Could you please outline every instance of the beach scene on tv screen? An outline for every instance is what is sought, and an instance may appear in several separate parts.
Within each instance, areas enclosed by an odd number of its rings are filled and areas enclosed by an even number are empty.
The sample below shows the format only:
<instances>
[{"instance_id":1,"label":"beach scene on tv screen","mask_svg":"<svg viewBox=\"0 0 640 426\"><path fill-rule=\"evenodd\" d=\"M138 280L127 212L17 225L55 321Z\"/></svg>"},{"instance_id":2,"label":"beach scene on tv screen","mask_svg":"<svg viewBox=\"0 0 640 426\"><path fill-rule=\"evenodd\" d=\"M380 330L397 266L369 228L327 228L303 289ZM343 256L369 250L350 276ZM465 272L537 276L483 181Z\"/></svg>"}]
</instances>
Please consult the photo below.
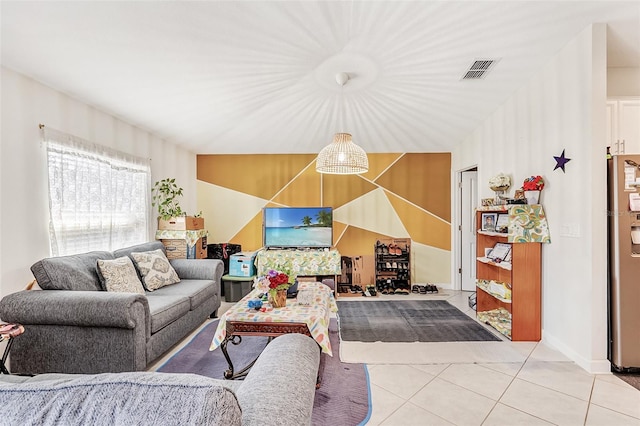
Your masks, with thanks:
<instances>
[{"instance_id":1,"label":"beach scene on tv screen","mask_svg":"<svg viewBox=\"0 0 640 426\"><path fill-rule=\"evenodd\" d=\"M330 247L332 243L332 210L328 208L268 208L264 210L265 231L265 246L278 247Z\"/></svg>"}]
</instances>

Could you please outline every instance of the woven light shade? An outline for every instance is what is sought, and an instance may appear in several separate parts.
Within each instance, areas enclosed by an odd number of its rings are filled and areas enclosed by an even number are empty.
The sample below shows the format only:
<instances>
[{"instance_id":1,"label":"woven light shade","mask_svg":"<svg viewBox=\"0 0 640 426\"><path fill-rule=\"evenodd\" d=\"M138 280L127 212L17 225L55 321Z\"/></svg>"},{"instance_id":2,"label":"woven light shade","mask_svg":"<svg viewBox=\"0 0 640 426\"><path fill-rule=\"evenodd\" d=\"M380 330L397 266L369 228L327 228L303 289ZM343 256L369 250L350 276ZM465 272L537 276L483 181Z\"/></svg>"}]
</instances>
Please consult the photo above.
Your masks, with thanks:
<instances>
[{"instance_id":1,"label":"woven light shade","mask_svg":"<svg viewBox=\"0 0 640 426\"><path fill-rule=\"evenodd\" d=\"M359 174L367 172L369 167L367 155L363 149L352 141L352 135L347 133L338 133L334 135L332 143L323 148L318 155L316 162L316 171L320 173L345 175L350 174Z\"/></svg>"}]
</instances>

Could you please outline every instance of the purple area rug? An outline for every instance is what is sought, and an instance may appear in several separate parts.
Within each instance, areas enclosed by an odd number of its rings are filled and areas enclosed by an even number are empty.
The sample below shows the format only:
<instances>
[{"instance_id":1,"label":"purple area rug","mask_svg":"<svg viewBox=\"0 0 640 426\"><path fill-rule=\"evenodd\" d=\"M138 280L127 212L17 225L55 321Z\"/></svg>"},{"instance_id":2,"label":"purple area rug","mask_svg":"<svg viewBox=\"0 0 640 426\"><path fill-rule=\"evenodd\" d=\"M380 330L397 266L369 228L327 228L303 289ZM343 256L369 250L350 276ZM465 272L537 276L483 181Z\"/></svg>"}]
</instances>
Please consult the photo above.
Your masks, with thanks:
<instances>
[{"instance_id":1,"label":"purple area rug","mask_svg":"<svg viewBox=\"0 0 640 426\"><path fill-rule=\"evenodd\" d=\"M313 426L353 426L367 423L370 415L370 395L367 365L343 363L339 359L340 343L336 318L331 320L329 330L334 357L323 355L324 368L321 387L316 391L313 410L312 422ZM160 367L156 371L172 373L193 373L222 380L224 372L228 366L223 354L219 348L212 352L208 350L217 326L217 320L207 325L183 348ZM267 341L267 337L252 337L244 336L241 345L228 345L228 352L236 367L242 367L252 361L263 350Z\"/></svg>"}]
</instances>

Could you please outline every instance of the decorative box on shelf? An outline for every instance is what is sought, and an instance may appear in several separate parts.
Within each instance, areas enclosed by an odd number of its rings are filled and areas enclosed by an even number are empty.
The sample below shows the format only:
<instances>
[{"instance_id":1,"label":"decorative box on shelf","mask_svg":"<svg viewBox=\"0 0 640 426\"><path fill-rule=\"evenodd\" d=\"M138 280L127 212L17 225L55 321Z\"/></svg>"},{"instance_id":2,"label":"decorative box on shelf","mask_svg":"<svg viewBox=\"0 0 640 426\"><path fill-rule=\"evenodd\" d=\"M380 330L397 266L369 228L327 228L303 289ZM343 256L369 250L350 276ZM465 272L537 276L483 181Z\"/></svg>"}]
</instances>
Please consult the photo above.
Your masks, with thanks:
<instances>
[{"instance_id":1,"label":"decorative box on shelf","mask_svg":"<svg viewBox=\"0 0 640 426\"><path fill-rule=\"evenodd\" d=\"M200 217L186 216L181 216L177 217L173 217L166 220L159 218L158 221L158 230L172 230L176 231L193 230L200 230L204 229L204 218Z\"/></svg>"}]
</instances>

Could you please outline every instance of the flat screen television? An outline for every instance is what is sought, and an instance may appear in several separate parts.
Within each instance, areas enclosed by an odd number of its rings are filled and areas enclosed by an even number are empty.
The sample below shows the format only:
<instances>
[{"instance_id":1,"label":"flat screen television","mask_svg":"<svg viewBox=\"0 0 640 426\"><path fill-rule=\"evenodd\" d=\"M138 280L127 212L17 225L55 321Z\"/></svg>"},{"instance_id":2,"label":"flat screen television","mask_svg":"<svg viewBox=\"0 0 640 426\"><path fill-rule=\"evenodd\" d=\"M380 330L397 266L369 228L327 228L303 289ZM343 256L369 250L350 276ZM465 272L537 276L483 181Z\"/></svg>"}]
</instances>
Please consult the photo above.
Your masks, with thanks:
<instances>
[{"instance_id":1,"label":"flat screen television","mask_svg":"<svg viewBox=\"0 0 640 426\"><path fill-rule=\"evenodd\" d=\"M333 246L332 207L264 207L263 212L263 247L268 248L326 248Z\"/></svg>"}]
</instances>

